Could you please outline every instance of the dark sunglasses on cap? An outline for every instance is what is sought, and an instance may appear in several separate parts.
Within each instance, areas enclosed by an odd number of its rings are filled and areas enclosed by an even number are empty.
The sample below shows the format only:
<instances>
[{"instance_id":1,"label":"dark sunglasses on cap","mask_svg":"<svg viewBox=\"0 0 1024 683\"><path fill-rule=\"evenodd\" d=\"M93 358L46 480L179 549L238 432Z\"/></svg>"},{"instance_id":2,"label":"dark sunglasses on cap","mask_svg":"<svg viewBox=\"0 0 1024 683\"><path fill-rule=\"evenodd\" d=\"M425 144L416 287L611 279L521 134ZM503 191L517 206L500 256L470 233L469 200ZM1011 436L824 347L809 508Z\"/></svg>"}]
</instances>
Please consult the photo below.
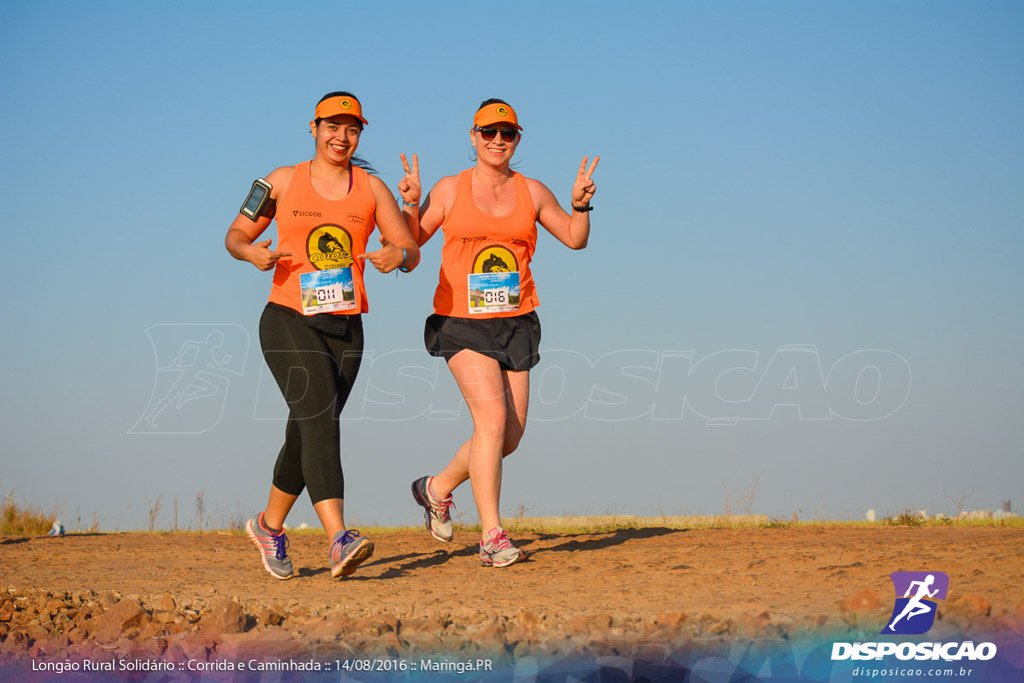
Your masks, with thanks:
<instances>
[{"instance_id":1,"label":"dark sunglasses on cap","mask_svg":"<svg viewBox=\"0 0 1024 683\"><path fill-rule=\"evenodd\" d=\"M473 130L479 132L484 141L493 141L499 132L503 141L508 142L514 142L519 132L513 128L480 127L475 127Z\"/></svg>"}]
</instances>

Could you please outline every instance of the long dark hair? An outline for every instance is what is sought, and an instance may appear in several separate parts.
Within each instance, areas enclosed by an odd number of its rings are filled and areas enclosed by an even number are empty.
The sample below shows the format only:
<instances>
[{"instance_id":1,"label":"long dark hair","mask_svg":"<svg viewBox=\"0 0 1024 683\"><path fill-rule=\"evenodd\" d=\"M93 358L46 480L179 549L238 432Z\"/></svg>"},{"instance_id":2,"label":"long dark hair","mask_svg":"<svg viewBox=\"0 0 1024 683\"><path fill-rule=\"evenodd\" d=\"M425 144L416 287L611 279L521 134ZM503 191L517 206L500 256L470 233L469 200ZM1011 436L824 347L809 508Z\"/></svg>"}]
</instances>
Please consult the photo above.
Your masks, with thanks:
<instances>
[{"instance_id":1,"label":"long dark hair","mask_svg":"<svg viewBox=\"0 0 1024 683\"><path fill-rule=\"evenodd\" d=\"M354 155L350 158L350 163L360 168L373 175L379 175L374 167L367 161L361 157ZM358 97L351 93L346 91L333 91L325 95L318 101L317 106L324 101L332 97L349 97L358 100ZM313 121L317 129L323 119L318 117ZM356 124L361 131L364 129L363 122L357 119Z\"/></svg>"}]
</instances>

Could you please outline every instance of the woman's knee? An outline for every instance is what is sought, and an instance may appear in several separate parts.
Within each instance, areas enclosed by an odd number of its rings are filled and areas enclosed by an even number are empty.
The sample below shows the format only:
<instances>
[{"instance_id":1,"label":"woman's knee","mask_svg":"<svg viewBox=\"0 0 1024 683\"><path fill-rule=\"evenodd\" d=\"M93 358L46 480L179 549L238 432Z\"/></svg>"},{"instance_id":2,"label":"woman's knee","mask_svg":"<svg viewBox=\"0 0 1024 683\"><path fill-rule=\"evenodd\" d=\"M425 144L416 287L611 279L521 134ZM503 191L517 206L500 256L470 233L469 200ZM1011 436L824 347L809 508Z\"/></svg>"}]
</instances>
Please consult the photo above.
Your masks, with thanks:
<instances>
[{"instance_id":1,"label":"woman's knee","mask_svg":"<svg viewBox=\"0 0 1024 683\"><path fill-rule=\"evenodd\" d=\"M474 421L474 439L479 439L491 444L500 445L506 443L506 428L503 416L499 419L479 419Z\"/></svg>"}]
</instances>

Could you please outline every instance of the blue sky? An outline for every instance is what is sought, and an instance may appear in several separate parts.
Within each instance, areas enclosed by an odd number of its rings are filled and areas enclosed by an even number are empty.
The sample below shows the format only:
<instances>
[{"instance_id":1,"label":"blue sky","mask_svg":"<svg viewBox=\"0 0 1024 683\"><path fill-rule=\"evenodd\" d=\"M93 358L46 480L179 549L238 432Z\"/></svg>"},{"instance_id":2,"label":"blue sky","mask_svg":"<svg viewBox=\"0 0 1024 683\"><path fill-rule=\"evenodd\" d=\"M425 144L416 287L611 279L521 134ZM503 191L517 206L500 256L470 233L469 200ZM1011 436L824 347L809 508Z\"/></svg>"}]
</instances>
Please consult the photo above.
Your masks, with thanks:
<instances>
[{"instance_id":1,"label":"blue sky","mask_svg":"<svg viewBox=\"0 0 1024 683\"><path fill-rule=\"evenodd\" d=\"M1016 3L658 3L530 2L504 9L400 2L361 7L319 2L288 10L276 3L7 2L0 5L0 216L7 252L0 487L17 498L106 529L144 527L154 500L163 500L157 526L169 526L175 496L182 527L194 522L196 495L224 522L261 508L283 429L284 406L262 363L255 331L271 277L229 257L221 241L253 178L313 155L307 124L318 97L337 88L357 93L370 122L359 147L392 189L401 176L399 153L418 153L425 186L469 166L470 117L481 99L500 96L515 105L525 130L516 168L546 183L565 205L581 157L600 154L590 247L574 253L543 234L534 262L544 333L527 436L506 465L502 505L505 514L722 514L756 486L752 512L800 518L861 518L865 511L950 510L968 490L967 508L1024 507L1020 414L1024 401L1021 250L1024 221L1024 11ZM422 267L398 278L368 273L367 359L342 424L348 515L354 523L415 524L420 517L407 491L410 480L439 469L471 428L449 374L422 350L422 322L429 312L442 243L438 237L425 247ZM144 418L179 379L172 363L189 342L205 342L213 330L223 334L218 371L196 380L193 400L166 407L145 427ZM455 494L465 522L475 518L468 489ZM306 502L296 508L292 523L316 521Z\"/></svg>"}]
</instances>

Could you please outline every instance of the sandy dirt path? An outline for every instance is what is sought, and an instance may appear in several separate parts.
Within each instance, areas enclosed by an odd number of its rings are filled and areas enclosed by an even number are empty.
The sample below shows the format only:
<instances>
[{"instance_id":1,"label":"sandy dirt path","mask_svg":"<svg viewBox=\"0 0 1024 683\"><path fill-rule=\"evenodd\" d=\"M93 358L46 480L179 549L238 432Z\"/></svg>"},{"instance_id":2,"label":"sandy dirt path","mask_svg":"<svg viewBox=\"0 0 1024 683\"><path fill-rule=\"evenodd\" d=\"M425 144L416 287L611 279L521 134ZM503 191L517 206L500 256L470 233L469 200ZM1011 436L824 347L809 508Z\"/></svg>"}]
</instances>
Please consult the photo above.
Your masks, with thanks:
<instances>
[{"instance_id":1,"label":"sandy dirt path","mask_svg":"<svg viewBox=\"0 0 1024 683\"><path fill-rule=\"evenodd\" d=\"M402 656L433 652L497 652L512 659L527 653L560 656L580 650L634 656L646 646L783 637L826 631L877 634L893 607L891 571L936 569L948 573L951 590L938 615L946 630L974 631L1010 630L1024 637L1024 530L1010 527L915 528L911 527L802 526L766 529L632 529L581 535L518 533L513 538L531 554L528 561L502 570L479 567L475 533L458 531L453 544L441 545L419 530L374 535L376 554L351 577L332 581L325 561L326 543L319 534L292 534L290 550L298 575L289 581L276 581L265 572L249 539L241 533L137 533L72 535L62 538L0 538L0 655L6 659L139 656L209 660L255 652L263 656L350 655L360 653Z\"/></svg>"}]
</instances>

